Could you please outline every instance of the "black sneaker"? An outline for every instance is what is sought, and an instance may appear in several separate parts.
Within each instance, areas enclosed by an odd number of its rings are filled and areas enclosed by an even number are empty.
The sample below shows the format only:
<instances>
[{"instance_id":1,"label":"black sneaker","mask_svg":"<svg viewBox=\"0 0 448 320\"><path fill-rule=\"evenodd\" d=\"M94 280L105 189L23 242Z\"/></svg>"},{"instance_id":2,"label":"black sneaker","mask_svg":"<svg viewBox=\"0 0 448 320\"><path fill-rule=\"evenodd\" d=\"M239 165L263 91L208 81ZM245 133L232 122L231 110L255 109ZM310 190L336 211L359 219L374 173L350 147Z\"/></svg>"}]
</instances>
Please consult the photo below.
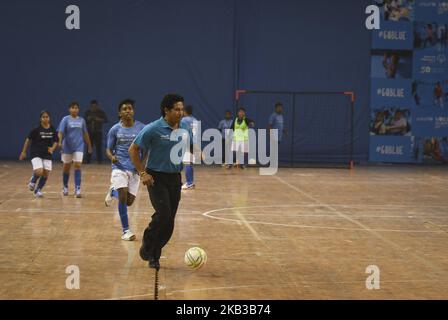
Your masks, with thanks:
<instances>
[{"instance_id":1,"label":"black sneaker","mask_svg":"<svg viewBox=\"0 0 448 320\"><path fill-rule=\"evenodd\" d=\"M160 268L160 264L158 259L150 258L149 261L149 268L152 268L157 270L157 272Z\"/></svg>"},{"instance_id":2,"label":"black sneaker","mask_svg":"<svg viewBox=\"0 0 448 320\"><path fill-rule=\"evenodd\" d=\"M149 255L145 249L143 245L142 245L139 251L139 252L141 259L145 261L149 261L150 258Z\"/></svg>"}]
</instances>

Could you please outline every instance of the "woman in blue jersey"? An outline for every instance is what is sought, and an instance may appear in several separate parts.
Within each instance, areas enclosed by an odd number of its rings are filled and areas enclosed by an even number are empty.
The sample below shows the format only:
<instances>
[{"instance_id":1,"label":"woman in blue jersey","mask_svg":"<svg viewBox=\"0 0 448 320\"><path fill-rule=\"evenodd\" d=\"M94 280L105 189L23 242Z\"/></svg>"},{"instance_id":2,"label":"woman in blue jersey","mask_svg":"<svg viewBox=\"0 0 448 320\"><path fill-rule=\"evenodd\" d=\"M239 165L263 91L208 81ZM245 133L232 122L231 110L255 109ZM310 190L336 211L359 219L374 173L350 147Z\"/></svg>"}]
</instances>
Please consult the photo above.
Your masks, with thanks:
<instances>
[{"instance_id":1,"label":"woman in blue jersey","mask_svg":"<svg viewBox=\"0 0 448 320\"><path fill-rule=\"evenodd\" d=\"M112 161L111 187L106 196L105 203L109 207L114 198L119 198L118 207L120 218L122 225L122 240L130 241L135 240L135 236L129 228L127 211L127 207L133 204L139 188L140 178L129 156L128 149L136 137L145 126L143 123L134 120L134 100L127 99L121 102L118 107L120 122L114 125L109 131L107 141L106 155Z\"/></svg>"},{"instance_id":2,"label":"woman in blue jersey","mask_svg":"<svg viewBox=\"0 0 448 320\"><path fill-rule=\"evenodd\" d=\"M43 197L42 190L48 178L49 174L52 169L52 155L58 144L57 135L56 131L50 122L50 114L46 111L42 111L40 115L40 125L32 130L31 131L25 141L19 160L24 160L27 154L27 150L30 144L31 144L30 156L33 168L33 175L28 184L29 190L34 192L34 195L38 198Z\"/></svg>"},{"instance_id":3,"label":"woman in blue jersey","mask_svg":"<svg viewBox=\"0 0 448 320\"><path fill-rule=\"evenodd\" d=\"M75 197L81 198L81 166L83 158L84 142L87 143L88 149L88 153L92 153L92 148L87 129L86 123L83 118L78 116L79 112L79 104L76 102L72 102L69 106L69 115L64 117L60 123L58 129L59 144L62 149L61 154L63 165L63 188L62 192L64 196L68 196L68 182L72 163L74 164L75 188Z\"/></svg>"}]
</instances>

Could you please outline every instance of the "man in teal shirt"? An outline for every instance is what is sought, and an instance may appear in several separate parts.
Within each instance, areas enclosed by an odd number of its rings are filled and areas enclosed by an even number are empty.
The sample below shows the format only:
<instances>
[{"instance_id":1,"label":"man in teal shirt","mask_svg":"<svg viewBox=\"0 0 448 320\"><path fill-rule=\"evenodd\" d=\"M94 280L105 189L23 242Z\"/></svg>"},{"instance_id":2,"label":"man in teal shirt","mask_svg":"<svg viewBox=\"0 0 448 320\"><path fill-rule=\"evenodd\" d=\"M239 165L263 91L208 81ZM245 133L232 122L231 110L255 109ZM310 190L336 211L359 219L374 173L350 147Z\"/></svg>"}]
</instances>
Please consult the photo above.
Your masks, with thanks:
<instances>
[{"instance_id":1,"label":"man in teal shirt","mask_svg":"<svg viewBox=\"0 0 448 320\"><path fill-rule=\"evenodd\" d=\"M161 267L159 261L163 247L167 244L172 235L174 228L174 221L181 196L181 185L182 155L178 156L180 161L174 161L171 157L173 148L180 143L177 139L171 140L171 134L179 132L178 129L183 129L190 135L189 140L191 144L191 133L186 125L180 124L183 112L183 97L176 94L167 94L161 102L161 111L162 117L146 126L137 136L129 149L131 159L141 178L141 182L147 187L151 203L155 210L151 221L144 232L140 254L142 259L149 262L149 267L157 269ZM148 161L145 169L140 153L140 149L149 153Z\"/></svg>"}]
</instances>

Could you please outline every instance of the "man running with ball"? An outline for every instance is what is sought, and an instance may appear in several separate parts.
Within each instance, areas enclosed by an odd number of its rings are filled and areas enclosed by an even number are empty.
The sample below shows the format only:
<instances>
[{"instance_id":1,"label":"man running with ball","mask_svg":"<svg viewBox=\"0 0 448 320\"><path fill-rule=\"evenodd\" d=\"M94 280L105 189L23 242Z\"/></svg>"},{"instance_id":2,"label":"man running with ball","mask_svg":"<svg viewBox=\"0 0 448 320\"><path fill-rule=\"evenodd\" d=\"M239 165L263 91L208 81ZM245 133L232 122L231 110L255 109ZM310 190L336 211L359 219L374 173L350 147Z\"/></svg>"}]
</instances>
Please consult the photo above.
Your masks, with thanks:
<instances>
[{"instance_id":1,"label":"man running with ball","mask_svg":"<svg viewBox=\"0 0 448 320\"><path fill-rule=\"evenodd\" d=\"M181 124L184 98L176 94L167 94L161 102L161 111L162 117L146 126L138 135L130 147L129 152L131 159L140 176L142 183L147 186L150 200L155 211L149 224L144 233L140 250L140 255L142 259L149 262L149 267L159 270L160 266L159 261L163 247L167 244L173 234L175 217L181 196L181 186L182 154L177 165L171 159L171 150L179 143L178 139L170 139L172 133L188 133L191 142L191 132L186 125ZM148 160L145 169L139 150L145 150L149 152ZM182 128L182 131L175 131Z\"/></svg>"}]
</instances>

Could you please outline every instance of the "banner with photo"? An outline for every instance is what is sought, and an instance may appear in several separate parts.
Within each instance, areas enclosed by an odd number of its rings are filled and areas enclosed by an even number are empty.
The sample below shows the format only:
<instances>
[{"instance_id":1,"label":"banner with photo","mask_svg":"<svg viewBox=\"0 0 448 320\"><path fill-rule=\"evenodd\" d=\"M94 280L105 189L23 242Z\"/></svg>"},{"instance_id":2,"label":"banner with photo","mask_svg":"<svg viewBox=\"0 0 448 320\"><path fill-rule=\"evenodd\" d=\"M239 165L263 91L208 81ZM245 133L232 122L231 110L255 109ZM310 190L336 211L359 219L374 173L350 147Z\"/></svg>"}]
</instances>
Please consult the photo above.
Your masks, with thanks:
<instances>
[{"instance_id":1,"label":"banner with photo","mask_svg":"<svg viewBox=\"0 0 448 320\"><path fill-rule=\"evenodd\" d=\"M381 23L380 30L375 30L372 35L371 68L370 141L369 160L375 162L426 163L448 163L448 51L447 47L448 37L448 0L375 0L374 4L381 9Z\"/></svg>"}]
</instances>

